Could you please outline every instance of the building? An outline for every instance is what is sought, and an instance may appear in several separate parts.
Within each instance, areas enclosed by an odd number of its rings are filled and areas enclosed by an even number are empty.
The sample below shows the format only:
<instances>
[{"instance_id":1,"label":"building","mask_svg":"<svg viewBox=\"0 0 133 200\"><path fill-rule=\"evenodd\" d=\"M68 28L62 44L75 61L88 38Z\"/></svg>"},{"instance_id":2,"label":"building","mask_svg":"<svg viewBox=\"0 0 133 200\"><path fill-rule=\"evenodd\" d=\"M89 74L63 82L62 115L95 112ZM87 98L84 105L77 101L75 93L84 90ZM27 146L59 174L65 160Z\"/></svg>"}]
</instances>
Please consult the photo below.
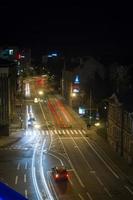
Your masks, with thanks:
<instances>
[{"instance_id":1,"label":"building","mask_svg":"<svg viewBox=\"0 0 133 200\"><path fill-rule=\"evenodd\" d=\"M108 128L107 135L108 141L114 150L116 152L122 156L127 160L129 164L133 163L133 103L132 105L133 99L133 93L131 92L130 92L126 94L122 96L121 96L114 94L109 98L108 117Z\"/></svg>"},{"instance_id":2,"label":"building","mask_svg":"<svg viewBox=\"0 0 133 200\"><path fill-rule=\"evenodd\" d=\"M8 135L10 134L9 130L11 122L12 122L13 116L15 112L15 102L16 92L17 80L16 65L15 63L4 59L0 59L0 135Z\"/></svg>"}]
</instances>

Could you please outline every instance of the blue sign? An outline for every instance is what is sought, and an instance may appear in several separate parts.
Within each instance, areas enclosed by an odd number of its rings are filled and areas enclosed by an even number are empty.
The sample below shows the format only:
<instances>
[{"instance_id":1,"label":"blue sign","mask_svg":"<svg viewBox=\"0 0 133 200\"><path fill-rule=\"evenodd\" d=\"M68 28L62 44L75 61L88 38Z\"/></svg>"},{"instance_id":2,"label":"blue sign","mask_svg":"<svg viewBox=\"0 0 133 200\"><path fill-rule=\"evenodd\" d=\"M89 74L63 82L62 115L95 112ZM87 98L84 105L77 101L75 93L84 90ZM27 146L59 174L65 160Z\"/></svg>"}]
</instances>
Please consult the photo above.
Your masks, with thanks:
<instances>
[{"instance_id":1,"label":"blue sign","mask_svg":"<svg viewBox=\"0 0 133 200\"><path fill-rule=\"evenodd\" d=\"M79 76L80 75L76 75L74 82L75 84L79 84L80 83Z\"/></svg>"},{"instance_id":2,"label":"blue sign","mask_svg":"<svg viewBox=\"0 0 133 200\"><path fill-rule=\"evenodd\" d=\"M5 184L1 182L0 183L0 200L29 200L23 196L11 188Z\"/></svg>"}]
</instances>

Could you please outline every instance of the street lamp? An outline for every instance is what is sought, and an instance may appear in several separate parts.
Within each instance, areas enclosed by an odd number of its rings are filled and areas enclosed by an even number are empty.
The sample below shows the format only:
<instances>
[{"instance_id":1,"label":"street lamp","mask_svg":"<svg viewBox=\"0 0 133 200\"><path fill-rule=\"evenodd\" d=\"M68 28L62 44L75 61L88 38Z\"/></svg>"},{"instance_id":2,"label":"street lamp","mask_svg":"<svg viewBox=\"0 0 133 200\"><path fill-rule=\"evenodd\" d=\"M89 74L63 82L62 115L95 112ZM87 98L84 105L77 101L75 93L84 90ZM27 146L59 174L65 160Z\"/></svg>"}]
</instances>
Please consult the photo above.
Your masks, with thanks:
<instances>
[{"instance_id":1,"label":"street lamp","mask_svg":"<svg viewBox=\"0 0 133 200\"><path fill-rule=\"evenodd\" d=\"M71 95L72 97L76 97L78 95L76 93L72 92Z\"/></svg>"},{"instance_id":2,"label":"street lamp","mask_svg":"<svg viewBox=\"0 0 133 200\"><path fill-rule=\"evenodd\" d=\"M39 96L40 95L43 95L44 94L42 90L38 91Z\"/></svg>"}]
</instances>

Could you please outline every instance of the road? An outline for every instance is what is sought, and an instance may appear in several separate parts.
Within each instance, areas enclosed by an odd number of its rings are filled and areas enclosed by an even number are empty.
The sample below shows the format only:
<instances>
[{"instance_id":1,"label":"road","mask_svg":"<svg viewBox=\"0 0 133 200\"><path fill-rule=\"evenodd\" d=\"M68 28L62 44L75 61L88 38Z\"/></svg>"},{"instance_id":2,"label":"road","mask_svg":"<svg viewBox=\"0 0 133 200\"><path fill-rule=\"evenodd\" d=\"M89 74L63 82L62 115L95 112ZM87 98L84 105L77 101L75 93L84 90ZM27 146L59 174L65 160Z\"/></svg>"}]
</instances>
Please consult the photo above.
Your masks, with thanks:
<instances>
[{"instance_id":1,"label":"road","mask_svg":"<svg viewBox=\"0 0 133 200\"><path fill-rule=\"evenodd\" d=\"M34 98L38 96L37 92L37 87L34 81L31 81L30 86L26 86L25 92L27 96L24 101L25 125L25 131L21 132L16 136L19 139L14 143L0 149L1 164L0 165L0 177L2 177L4 182L5 182L19 192L25 195L28 199L35 200L47 199L54 200L99 200L99 199L106 200L112 199L114 200L125 199L129 200L133 199L133 190L129 184L125 177L109 158L106 154L90 137L93 132L91 129L87 130L80 118L74 112L62 99L59 95L51 94L47 94L47 98L40 102L34 103ZM69 177L67 182L62 182L56 183L53 178L51 172L51 168L58 165L65 165L69 173ZM32 126L28 126L28 122L29 116L32 116L35 120ZM40 88L44 90L46 88Z\"/></svg>"}]
</instances>

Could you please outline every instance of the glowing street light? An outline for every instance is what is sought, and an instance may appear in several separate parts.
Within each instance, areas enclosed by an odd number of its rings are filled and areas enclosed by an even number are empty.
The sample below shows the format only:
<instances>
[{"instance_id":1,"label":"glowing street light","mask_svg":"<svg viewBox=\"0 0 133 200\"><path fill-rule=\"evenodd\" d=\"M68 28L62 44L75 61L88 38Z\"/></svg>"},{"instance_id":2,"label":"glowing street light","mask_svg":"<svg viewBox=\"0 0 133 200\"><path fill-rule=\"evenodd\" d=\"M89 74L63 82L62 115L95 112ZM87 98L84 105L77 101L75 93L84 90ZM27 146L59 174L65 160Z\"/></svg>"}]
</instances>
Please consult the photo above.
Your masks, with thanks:
<instances>
[{"instance_id":1,"label":"glowing street light","mask_svg":"<svg viewBox=\"0 0 133 200\"><path fill-rule=\"evenodd\" d=\"M71 93L72 98L73 97L76 97L76 93Z\"/></svg>"},{"instance_id":2,"label":"glowing street light","mask_svg":"<svg viewBox=\"0 0 133 200\"><path fill-rule=\"evenodd\" d=\"M38 91L39 96L40 95L43 95L44 94L42 90Z\"/></svg>"}]
</instances>

